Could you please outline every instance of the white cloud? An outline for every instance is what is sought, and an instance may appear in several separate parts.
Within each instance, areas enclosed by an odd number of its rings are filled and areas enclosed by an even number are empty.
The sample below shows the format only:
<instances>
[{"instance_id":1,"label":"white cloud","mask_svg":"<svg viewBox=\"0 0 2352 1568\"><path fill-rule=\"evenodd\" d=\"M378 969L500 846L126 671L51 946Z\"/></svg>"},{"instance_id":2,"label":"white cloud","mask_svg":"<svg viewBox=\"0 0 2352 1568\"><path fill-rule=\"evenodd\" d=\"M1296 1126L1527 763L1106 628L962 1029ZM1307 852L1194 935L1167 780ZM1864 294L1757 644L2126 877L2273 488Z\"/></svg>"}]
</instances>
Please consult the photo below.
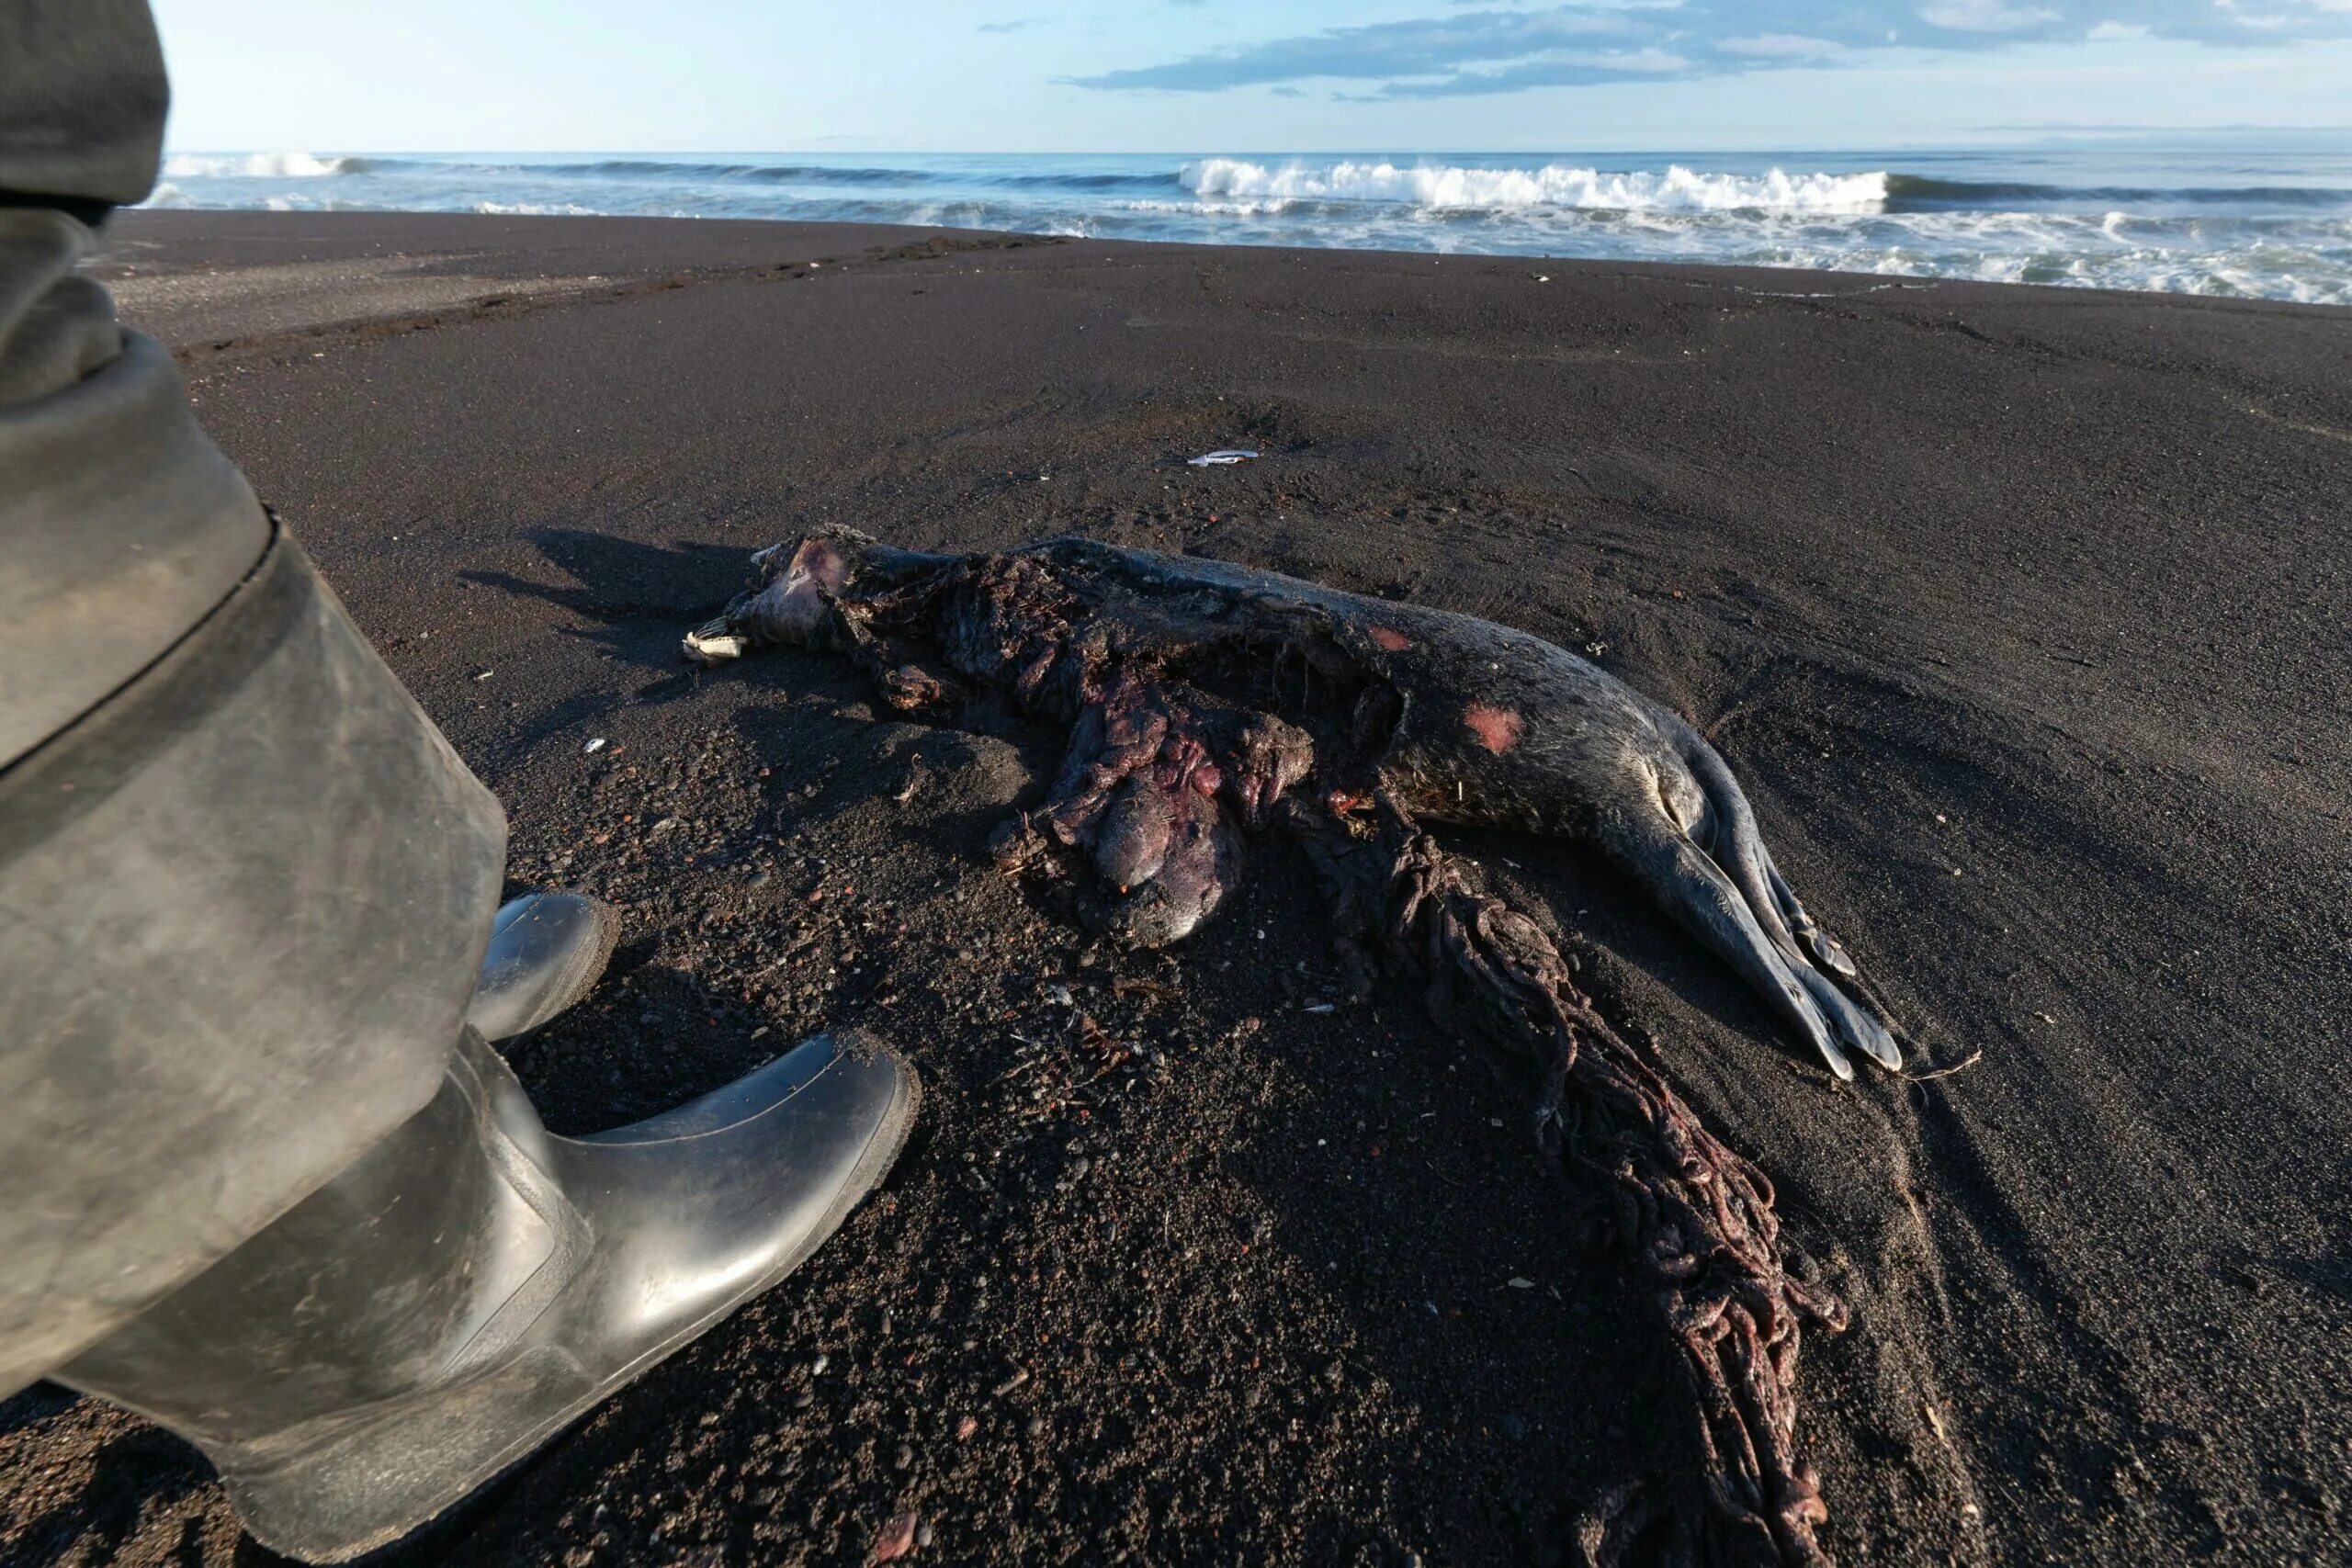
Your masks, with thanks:
<instances>
[{"instance_id":1,"label":"white cloud","mask_svg":"<svg viewBox=\"0 0 2352 1568\"><path fill-rule=\"evenodd\" d=\"M2041 7L2009 5L2004 0L1940 0L1920 7L1917 15L1931 25L1957 31L1993 33L2019 30L2060 19L2060 13Z\"/></svg>"},{"instance_id":2,"label":"white cloud","mask_svg":"<svg viewBox=\"0 0 2352 1568\"><path fill-rule=\"evenodd\" d=\"M1690 72L1693 62L1685 56L1652 46L1636 51L1599 52L1551 51L1538 58L1500 69L1484 68L1466 71L1440 81L1390 83L1379 96L1385 98L1420 99L1520 91L1541 86L1589 85L1603 81L1674 75Z\"/></svg>"},{"instance_id":3,"label":"white cloud","mask_svg":"<svg viewBox=\"0 0 2352 1568\"><path fill-rule=\"evenodd\" d=\"M1848 46L1835 40L1796 34L1776 33L1744 37L1732 37L1720 39L1715 47L1727 52L1759 59L1814 59L1836 57L1849 52Z\"/></svg>"},{"instance_id":4,"label":"white cloud","mask_svg":"<svg viewBox=\"0 0 2352 1568\"><path fill-rule=\"evenodd\" d=\"M1262 39L1204 43L1189 56L1066 79L1092 89L1213 93L1248 86L1323 81L1373 84L1368 96L1430 97L1516 93L1536 88L1603 85L1630 77L1751 75L1809 68L1865 66L1889 47L1984 55L2030 46L2106 45L2135 39L2240 46L2271 39L2352 37L2352 0L1453 0L1446 14L1394 17Z\"/></svg>"},{"instance_id":5,"label":"white cloud","mask_svg":"<svg viewBox=\"0 0 2352 1568\"><path fill-rule=\"evenodd\" d=\"M2211 0L2215 8L2245 24L2272 27L2294 26L2300 18L2279 10L2252 15L2244 9L2239 0ZM2352 15L2352 0L2272 0L2276 4L2300 8L2303 12L2316 12L2331 15Z\"/></svg>"}]
</instances>

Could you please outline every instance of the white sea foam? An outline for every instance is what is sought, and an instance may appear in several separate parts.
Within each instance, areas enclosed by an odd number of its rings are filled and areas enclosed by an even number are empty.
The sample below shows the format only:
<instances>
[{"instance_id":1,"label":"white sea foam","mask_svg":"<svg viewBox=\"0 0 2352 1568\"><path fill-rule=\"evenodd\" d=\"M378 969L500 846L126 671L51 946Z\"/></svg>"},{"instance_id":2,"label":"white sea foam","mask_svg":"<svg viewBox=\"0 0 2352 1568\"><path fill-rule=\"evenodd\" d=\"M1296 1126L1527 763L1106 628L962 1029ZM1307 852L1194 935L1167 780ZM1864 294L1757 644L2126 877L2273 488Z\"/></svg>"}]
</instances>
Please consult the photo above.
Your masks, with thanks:
<instances>
[{"instance_id":1,"label":"white sea foam","mask_svg":"<svg viewBox=\"0 0 2352 1568\"><path fill-rule=\"evenodd\" d=\"M1293 163L1277 167L1230 158L1211 158L1185 166L1181 178L1186 188L1204 197L1271 198L1406 203L1433 209L1493 209L1555 208L1613 210L1724 211L1758 209L1833 212L1870 211L1885 202L1889 177L1883 171L1843 175L1771 170L1760 175L1702 173L1676 164L1663 171L1611 172L1555 164L1525 169L1492 169L1435 164L1341 162L1321 166Z\"/></svg>"},{"instance_id":2,"label":"white sea foam","mask_svg":"<svg viewBox=\"0 0 2352 1568\"><path fill-rule=\"evenodd\" d=\"M1292 208L1299 198L1288 197L1277 197L1260 200L1221 200L1204 198L1189 201L1176 201L1150 198L1136 198L1111 203L1119 210L1145 213L1253 217L1280 214Z\"/></svg>"},{"instance_id":3,"label":"white sea foam","mask_svg":"<svg viewBox=\"0 0 2352 1568\"><path fill-rule=\"evenodd\" d=\"M473 203L469 209L477 214L515 216L603 216L598 209L573 203L541 203L521 202L506 203L484 200ZM670 216L682 217L695 216L685 212L673 212Z\"/></svg>"},{"instance_id":4,"label":"white sea foam","mask_svg":"<svg viewBox=\"0 0 2352 1568\"><path fill-rule=\"evenodd\" d=\"M221 155L174 154L164 160L163 173L169 179L216 178L310 178L366 172L368 160L354 157L320 157L306 152L296 151Z\"/></svg>"}]
</instances>

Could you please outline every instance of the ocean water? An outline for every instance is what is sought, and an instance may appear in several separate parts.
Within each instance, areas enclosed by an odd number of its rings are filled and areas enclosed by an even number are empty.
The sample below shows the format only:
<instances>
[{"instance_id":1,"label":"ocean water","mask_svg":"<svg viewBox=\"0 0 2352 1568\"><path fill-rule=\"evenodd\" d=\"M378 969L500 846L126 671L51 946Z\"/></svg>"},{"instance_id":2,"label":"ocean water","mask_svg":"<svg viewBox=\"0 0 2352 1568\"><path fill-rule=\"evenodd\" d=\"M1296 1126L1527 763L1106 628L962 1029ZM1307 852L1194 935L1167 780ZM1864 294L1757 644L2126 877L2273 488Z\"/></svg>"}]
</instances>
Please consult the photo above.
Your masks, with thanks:
<instances>
[{"instance_id":1,"label":"ocean water","mask_svg":"<svg viewBox=\"0 0 2352 1568\"><path fill-rule=\"evenodd\" d=\"M2312 149L2065 147L1877 154L1360 155L590 154L174 153L151 207L643 215L889 222L1110 238L1771 265L2352 304L2352 141Z\"/></svg>"}]
</instances>

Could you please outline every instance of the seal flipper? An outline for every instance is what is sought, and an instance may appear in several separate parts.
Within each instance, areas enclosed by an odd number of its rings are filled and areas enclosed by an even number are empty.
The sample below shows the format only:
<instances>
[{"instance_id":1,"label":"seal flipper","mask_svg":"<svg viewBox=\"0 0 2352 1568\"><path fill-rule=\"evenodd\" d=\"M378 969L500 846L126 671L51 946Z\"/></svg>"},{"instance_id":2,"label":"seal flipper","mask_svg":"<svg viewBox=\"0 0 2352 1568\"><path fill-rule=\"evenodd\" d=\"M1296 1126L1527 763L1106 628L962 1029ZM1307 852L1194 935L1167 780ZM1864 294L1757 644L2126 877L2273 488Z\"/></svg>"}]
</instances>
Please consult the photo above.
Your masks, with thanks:
<instances>
[{"instance_id":1,"label":"seal flipper","mask_svg":"<svg viewBox=\"0 0 2352 1568\"><path fill-rule=\"evenodd\" d=\"M1790 972L1811 995L1816 1005L1834 1025L1843 1043L1860 1052L1887 1071L1900 1072L1902 1066L1901 1053L1887 1027L1866 1006L1847 994L1834 981L1805 963L1790 964Z\"/></svg>"},{"instance_id":2,"label":"seal flipper","mask_svg":"<svg viewBox=\"0 0 2352 1568\"><path fill-rule=\"evenodd\" d=\"M1850 978L1859 976L1858 966L1845 949L1810 917L1767 852L1764 858L1771 889L1791 929L1819 965L1838 975Z\"/></svg>"},{"instance_id":3,"label":"seal flipper","mask_svg":"<svg viewBox=\"0 0 2352 1568\"><path fill-rule=\"evenodd\" d=\"M1638 809L1607 818L1595 837L1604 851L1645 886L1669 914L1746 978L1750 986L1809 1039L1836 1077L1850 1082L1855 1073L1814 995L1792 972L1760 926L1741 892L1711 859L1658 809L1655 814Z\"/></svg>"},{"instance_id":4,"label":"seal flipper","mask_svg":"<svg viewBox=\"0 0 2352 1568\"><path fill-rule=\"evenodd\" d=\"M1888 1029L1869 1006L1849 995L1814 964L1850 977L1858 972L1850 956L1811 919L1771 862L1749 802L1724 761L1699 733L1679 716L1652 704L1667 739L1704 792L1713 820L1713 856L1738 890L1792 976L1801 984L1846 1043L1889 1070L1901 1070L1901 1053Z\"/></svg>"}]
</instances>

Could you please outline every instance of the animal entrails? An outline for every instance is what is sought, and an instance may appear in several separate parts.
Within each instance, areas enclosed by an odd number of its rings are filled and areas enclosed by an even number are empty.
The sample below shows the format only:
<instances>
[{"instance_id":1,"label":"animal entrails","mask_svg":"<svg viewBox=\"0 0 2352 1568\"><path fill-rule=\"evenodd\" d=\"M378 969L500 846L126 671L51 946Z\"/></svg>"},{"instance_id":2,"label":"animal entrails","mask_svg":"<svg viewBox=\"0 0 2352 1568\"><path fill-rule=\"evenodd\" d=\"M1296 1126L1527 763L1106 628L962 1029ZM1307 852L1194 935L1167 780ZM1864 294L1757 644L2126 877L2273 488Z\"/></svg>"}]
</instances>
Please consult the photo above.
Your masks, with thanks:
<instances>
[{"instance_id":1,"label":"animal entrails","mask_svg":"<svg viewBox=\"0 0 2352 1568\"><path fill-rule=\"evenodd\" d=\"M841 648L870 666L892 705L911 710L985 698L1072 725L1071 748L1047 803L999 836L999 857L1018 865L1063 850L1089 853L1104 886L1088 907L1093 923L1156 946L1180 939L1215 910L1238 874L1241 829L1264 827L1279 802L1302 793L1328 807L1367 804L1384 792L1412 818L1516 829L1593 843L1804 1034L1838 1077L1851 1078L1850 1050L1894 1070L1901 1055L1883 1021L1831 977L1855 976L1852 960L1808 915L1773 863L1742 789L1714 749L1679 716L1577 656L1527 633L1447 611L1368 599L1267 571L1062 537L997 554L954 558L898 550L846 529L789 540L754 557L754 586L687 642L706 660L775 643Z\"/></svg>"}]
</instances>

